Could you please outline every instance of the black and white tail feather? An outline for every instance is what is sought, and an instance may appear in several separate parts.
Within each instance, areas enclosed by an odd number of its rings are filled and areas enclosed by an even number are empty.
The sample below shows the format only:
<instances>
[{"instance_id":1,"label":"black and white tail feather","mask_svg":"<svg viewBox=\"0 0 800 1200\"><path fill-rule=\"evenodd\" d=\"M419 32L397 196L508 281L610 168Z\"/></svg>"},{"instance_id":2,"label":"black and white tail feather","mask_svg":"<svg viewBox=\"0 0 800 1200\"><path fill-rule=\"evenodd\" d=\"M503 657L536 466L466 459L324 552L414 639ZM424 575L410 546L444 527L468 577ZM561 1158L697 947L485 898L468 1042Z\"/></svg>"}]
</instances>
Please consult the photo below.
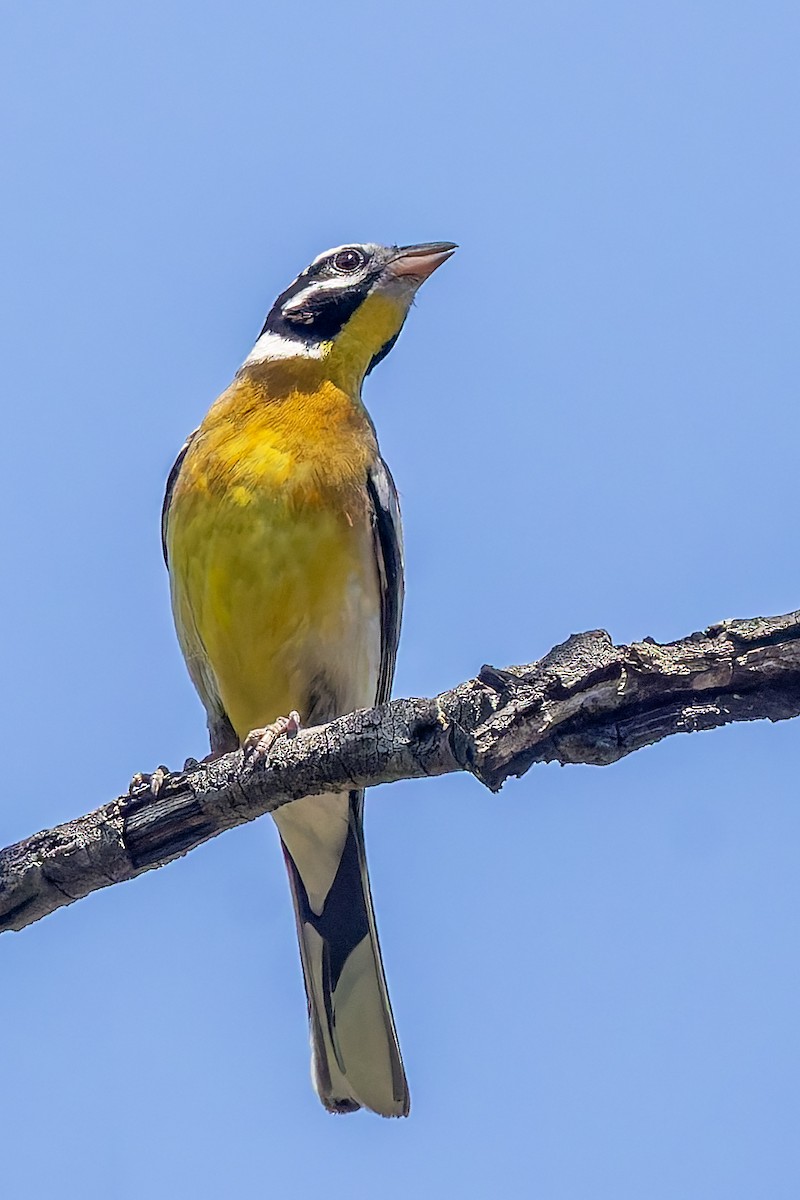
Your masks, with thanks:
<instances>
[{"instance_id":1,"label":"black and white tail feather","mask_svg":"<svg viewBox=\"0 0 800 1200\"><path fill-rule=\"evenodd\" d=\"M349 826L338 869L320 914L314 913L300 872L284 842L284 851L294 903L309 1015L313 1084L323 1104L330 1112L347 1113L364 1106L384 1116L408 1115L409 1096L384 975L365 860L361 811L364 793L353 791L348 796Z\"/></svg>"}]
</instances>

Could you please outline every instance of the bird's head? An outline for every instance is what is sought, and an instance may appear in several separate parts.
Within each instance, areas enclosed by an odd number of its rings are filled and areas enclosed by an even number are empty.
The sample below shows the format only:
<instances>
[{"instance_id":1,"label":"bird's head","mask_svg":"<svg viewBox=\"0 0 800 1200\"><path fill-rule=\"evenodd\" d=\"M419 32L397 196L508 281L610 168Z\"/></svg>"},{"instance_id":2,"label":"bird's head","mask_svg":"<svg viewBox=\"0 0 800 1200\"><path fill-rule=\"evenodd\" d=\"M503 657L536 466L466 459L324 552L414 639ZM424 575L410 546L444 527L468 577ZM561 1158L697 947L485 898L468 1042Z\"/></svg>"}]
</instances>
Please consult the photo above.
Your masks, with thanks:
<instances>
[{"instance_id":1,"label":"bird's head","mask_svg":"<svg viewBox=\"0 0 800 1200\"><path fill-rule=\"evenodd\" d=\"M331 249L318 256L277 299L244 366L280 359L299 358L323 360L333 375L356 385L388 354L397 339L418 287L457 249L455 243L439 242L401 247L388 247L372 244L352 244Z\"/></svg>"}]
</instances>

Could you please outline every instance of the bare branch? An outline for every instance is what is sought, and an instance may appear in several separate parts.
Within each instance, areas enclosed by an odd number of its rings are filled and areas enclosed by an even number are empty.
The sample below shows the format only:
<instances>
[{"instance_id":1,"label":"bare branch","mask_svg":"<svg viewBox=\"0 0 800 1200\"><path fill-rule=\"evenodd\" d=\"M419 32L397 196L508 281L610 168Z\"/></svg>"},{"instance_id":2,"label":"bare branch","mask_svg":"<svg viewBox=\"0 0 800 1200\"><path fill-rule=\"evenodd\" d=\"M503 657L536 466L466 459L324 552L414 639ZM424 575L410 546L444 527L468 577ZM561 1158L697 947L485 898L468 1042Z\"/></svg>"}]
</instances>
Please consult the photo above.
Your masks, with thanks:
<instances>
[{"instance_id":1,"label":"bare branch","mask_svg":"<svg viewBox=\"0 0 800 1200\"><path fill-rule=\"evenodd\" d=\"M500 670L486 665L476 677L433 699L397 700L371 710L360 711L276 744L268 766L244 766L241 751L168 777L157 800L145 785L85 816L40 833L0 852L0 930L17 930L98 889L163 865L217 834L303 796L467 770L493 791L537 762L607 764L671 734L708 729L735 721L784 719L800 715L800 611L779 617L726 621L667 646L650 641L615 647L603 630L573 636L536 663Z\"/></svg>"}]
</instances>

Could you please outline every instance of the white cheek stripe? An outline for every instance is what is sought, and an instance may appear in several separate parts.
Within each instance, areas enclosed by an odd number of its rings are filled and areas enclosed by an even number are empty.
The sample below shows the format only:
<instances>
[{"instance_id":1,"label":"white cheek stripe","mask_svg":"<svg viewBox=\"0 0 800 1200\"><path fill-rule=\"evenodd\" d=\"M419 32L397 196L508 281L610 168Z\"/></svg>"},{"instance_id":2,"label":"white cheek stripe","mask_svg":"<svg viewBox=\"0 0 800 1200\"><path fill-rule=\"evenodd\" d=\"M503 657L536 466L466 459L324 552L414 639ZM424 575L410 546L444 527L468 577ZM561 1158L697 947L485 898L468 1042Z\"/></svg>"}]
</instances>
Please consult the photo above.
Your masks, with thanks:
<instances>
[{"instance_id":1,"label":"white cheek stripe","mask_svg":"<svg viewBox=\"0 0 800 1200\"><path fill-rule=\"evenodd\" d=\"M327 280L314 282L310 284L283 306L281 310L284 314L291 313L302 308L308 297L317 293L347 288L352 285L361 282L368 272L364 271L357 276L341 276Z\"/></svg>"},{"instance_id":2,"label":"white cheek stripe","mask_svg":"<svg viewBox=\"0 0 800 1200\"><path fill-rule=\"evenodd\" d=\"M253 348L244 361L244 365L279 359L300 358L322 360L325 356L327 343L321 343L314 345L309 345L299 340L288 338L268 330L259 337Z\"/></svg>"}]
</instances>

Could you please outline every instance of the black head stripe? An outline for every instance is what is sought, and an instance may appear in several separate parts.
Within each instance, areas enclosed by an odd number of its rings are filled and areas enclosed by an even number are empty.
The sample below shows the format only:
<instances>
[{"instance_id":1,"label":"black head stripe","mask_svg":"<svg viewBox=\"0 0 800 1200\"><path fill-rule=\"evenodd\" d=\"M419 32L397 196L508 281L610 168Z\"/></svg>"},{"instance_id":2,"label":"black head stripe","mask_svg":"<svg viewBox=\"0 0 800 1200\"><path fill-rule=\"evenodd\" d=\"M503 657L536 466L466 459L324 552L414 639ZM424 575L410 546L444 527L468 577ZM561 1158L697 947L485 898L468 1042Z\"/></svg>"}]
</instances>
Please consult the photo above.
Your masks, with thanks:
<instances>
[{"instance_id":1,"label":"black head stripe","mask_svg":"<svg viewBox=\"0 0 800 1200\"><path fill-rule=\"evenodd\" d=\"M288 308L284 307L282 314L283 320L293 328L298 326L311 332L315 340L329 341L335 338L362 303L370 290L372 279L368 279L357 285L344 283L341 288L322 288L311 290L294 307L290 300Z\"/></svg>"},{"instance_id":2,"label":"black head stripe","mask_svg":"<svg viewBox=\"0 0 800 1200\"><path fill-rule=\"evenodd\" d=\"M267 317L261 333L268 331L312 343L331 340L336 337L364 300L374 280L374 276L370 276L357 284L342 281L341 287L321 287L315 290L312 279L299 277L278 299ZM294 298L304 292L308 293L297 304L293 304Z\"/></svg>"},{"instance_id":3,"label":"black head stripe","mask_svg":"<svg viewBox=\"0 0 800 1200\"><path fill-rule=\"evenodd\" d=\"M392 252L385 247L359 247L366 256L367 270L351 278L337 271L333 264L334 251L307 267L278 298L267 317L260 334L271 332L310 344L333 340L365 299Z\"/></svg>"}]
</instances>

